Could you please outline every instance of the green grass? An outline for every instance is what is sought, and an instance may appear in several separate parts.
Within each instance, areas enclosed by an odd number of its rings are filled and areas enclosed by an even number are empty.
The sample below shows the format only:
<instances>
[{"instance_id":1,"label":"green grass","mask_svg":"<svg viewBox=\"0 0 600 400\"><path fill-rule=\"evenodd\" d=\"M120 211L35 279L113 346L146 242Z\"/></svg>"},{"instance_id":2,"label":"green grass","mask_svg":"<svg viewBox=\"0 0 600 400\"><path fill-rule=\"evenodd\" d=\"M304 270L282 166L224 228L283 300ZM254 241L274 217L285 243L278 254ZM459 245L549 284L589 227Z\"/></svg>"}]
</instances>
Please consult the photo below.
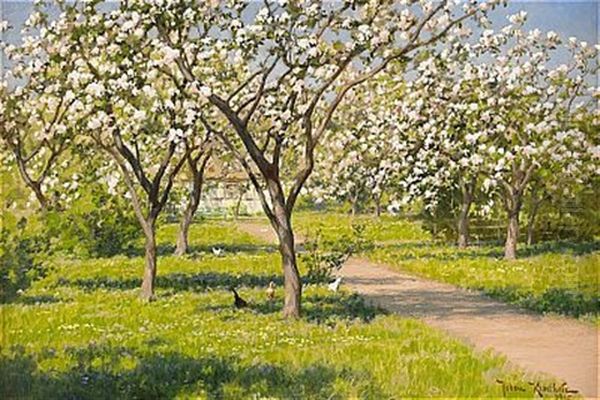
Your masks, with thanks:
<instances>
[{"instance_id":1,"label":"green grass","mask_svg":"<svg viewBox=\"0 0 600 400\"><path fill-rule=\"evenodd\" d=\"M365 224L365 236L370 240L377 242L418 241L428 240L432 237L420 227L419 223L389 216L382 216L379 218L363 215L353 216L346 214L328 214L312 212L304 212L300 213L295 213L293 217L293 225L297 234L314 236L317 229L320 229L324 240L334 240L344 235L352 235L352 223Z\"/></svg>"},{"instance_id":2,"label":"green grass","mask_svg":"<svg viewBox=\"0 0 600 400\"><path fill-rule=\"evenodd\" d=\"M250 251L259 250L267 244L251 235L236 228L232 223L221 220L205 220L200 223L191 225L189 233L189 248L190 252L210 252L212 247L222 247L227 251ZM179 228L178 224L166 224L159 227L156 234L156 238L157 244L163 254L170 254L175 250L176 236ZM143 240L140 240L140 248L143 244Z\"/></svg>"},{"instance_id":3,"label":"green grass","mask_svg":"<svg viewBox=\"0 0 600 400\"><path fill-rule=\"evenodd\" d=\"M281 320L282 293L280 284L274 304L266 302L264 290L270 279L280 283L278 254L257 249L255 240L247 237L231 244L237 246L243 242L249 248L218 258L200 251L187 258L159 257L158 301L146 305L137 298L143 264L142 257L118 257L94 260L53 260L50 274L33 285L13 303L1 306L2 320L0 362L0 398L74 398L85 399L108 398L262 398L266 397L331 399L442 396L501 396L501 388L494 380L501 379L525 386L526 377L507 366L504 360L488 354L476 354L467 346L415 320L399 318L369 306L358 296L344 292L333 294L321 286L311 285L304 292L304 317L298 321ZM225 224L212 231L211 223L194 227L193 242L198 247L229 243L227 237L241 234ZM228 285L235 285L251 305L247 310L234 310ZM162 243L169 243L169 227L160 232Z\"/></svg>"}]
</instances>

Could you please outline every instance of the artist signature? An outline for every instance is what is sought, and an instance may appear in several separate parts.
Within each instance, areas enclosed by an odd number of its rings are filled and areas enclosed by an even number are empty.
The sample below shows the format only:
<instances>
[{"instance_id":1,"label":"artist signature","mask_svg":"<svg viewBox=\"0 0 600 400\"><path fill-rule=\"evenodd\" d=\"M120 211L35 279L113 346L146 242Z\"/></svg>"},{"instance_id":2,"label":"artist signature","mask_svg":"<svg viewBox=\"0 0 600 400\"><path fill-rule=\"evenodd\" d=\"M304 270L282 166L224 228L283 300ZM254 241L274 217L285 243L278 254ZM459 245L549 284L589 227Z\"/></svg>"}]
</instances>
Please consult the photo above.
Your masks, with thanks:
<instances>
[{"instance_id":1,"label":"artist signature","mask_svg":"<svg viewBox=\"0 0 600 400\"><path fill-rule=\"evenodd\" d=\"M549 384L545 384L538 382L528 382L528 386L507 382L496 378L496 382L502 385L503 396L507 396L507 394L519 392L526 393L533 393L534 396L543 397L566 398L570 398L577 394L577 390L569 388L566 382L559 384L553 383Z\"/></svg>"}]
</instances>

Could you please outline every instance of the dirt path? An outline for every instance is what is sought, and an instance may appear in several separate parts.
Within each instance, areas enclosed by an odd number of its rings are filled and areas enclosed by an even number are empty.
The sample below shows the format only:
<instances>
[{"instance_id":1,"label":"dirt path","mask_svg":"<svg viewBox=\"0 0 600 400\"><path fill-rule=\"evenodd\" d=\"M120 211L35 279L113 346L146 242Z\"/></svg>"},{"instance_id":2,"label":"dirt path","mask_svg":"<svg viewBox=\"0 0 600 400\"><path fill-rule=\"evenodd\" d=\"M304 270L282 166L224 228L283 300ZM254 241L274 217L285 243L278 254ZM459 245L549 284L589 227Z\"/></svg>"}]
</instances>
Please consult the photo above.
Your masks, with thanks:
<instances>
[{"instance_id":1,"label":"dirt path","mask_svg":"<svg viewBox=\"0 0 600 400\"><path fill-rule=\"evenodd\" d=\"M509 361L531 372L550 374L566 382L569 388L577 390L586 397L600 398L598 383L600 379L599 371L598 330L592 326L569 318L547 317L525 312L500 302L494 301L482 295L449 285L394 271L365 259L351 258L341 270L344 283L373 303L397 314L418 318L463 340L480 350L491 349L506 356ZM241 229L267 241L274 241L275 237L270 227L259 223L245 222L239 225Z\"/></svg>"}]
</instances>

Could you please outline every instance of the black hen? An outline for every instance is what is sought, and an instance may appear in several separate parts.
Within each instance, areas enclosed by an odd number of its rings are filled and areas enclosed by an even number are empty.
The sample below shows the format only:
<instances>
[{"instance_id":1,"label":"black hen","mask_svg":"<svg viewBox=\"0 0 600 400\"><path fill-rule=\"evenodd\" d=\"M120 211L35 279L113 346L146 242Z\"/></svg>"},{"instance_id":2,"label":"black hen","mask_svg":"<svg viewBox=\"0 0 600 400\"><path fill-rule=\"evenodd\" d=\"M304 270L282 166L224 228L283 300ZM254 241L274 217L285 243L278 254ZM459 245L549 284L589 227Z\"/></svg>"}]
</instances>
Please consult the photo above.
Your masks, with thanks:
<instances>
[{"instance_id":1,"label":"black hen","mask_svg":"<svg viewBox=\"0 0 600 400\"><path fill-rule=\"evenodd\" d=\"M236 288L231 287L230 290L233 292L234 296L234 306L239 309L242 308L244 308L248 306L248 303L242 298L239 295L235 289Z\"/></svg>"}]
</instances>

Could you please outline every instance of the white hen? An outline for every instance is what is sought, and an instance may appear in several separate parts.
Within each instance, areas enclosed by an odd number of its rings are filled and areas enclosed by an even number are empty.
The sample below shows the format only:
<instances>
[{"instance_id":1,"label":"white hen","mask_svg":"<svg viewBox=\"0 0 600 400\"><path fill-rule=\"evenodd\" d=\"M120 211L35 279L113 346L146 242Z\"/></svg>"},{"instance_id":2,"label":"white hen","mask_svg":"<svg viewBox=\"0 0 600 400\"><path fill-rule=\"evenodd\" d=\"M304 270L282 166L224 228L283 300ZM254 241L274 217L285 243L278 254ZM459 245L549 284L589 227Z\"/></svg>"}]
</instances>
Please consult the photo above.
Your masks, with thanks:
<instances>
[{"instance_id":1,"label":"white hen","mask_svg":"<svg viewBox=\"0 0 600 400\"><path fill-rule=\"evenodd\" d=\"M328 284L329 291L330 290L334 292L337 292L342 280L342 277L338 277L332 282Z\"/></svg>"},{"instance_id":2,"label":"white hen","mask_svg":"<svg viewBox=\"0 0 600 400\"><path fill-rule=\"evenodd\" d=\"M225 250L222 248L217 248L213 247L212 249L212 253L216 256L219 257L224 255Z\"/></svg>"}]
</instances>

